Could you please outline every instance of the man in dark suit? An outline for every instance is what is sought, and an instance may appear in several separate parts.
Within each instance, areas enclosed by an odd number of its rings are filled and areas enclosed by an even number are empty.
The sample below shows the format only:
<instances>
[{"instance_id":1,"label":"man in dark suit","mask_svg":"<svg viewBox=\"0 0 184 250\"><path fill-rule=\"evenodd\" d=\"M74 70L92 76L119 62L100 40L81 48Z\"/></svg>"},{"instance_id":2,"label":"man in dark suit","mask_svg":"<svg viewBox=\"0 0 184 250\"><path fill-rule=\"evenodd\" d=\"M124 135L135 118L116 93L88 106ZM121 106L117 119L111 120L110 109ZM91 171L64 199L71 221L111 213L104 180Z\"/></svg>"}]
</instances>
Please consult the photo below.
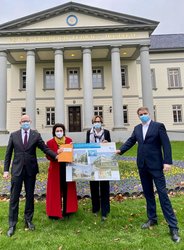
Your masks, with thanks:
<instances>
[{"instance_id":1,"label":"man in dark suit","mask_svg":"<svg viewBox=\"0 0 184 250\"><path fill-rule=\"evenodd\" d=\"M162 210L169 227L172 240L175 242L179 242L180 238L178 233L177 220L172 207L171 203L167 194L165 177L164 175L164 171L168 171L170 169L172 162L172 158L171 147L170 143L164 124L152 121L150 117L149 111L147 107L142 107L137 110L137 113L142 123L143 124L136 125L132 134L126 142L117 150L117 154L123 154L128 150L138 141L137 162L138 168L143 190L147 205L147 213L148 221L142 225L142 229L146 229L157 224L156 204L155 200L153 183L155 184L158 194Z\"/></svg>"},{"instance_id":2,"label":"man in dark suit","mask_svg":"<svg viewBox=\"0 0 184 250\"><path fill-rule=\"evenodd\" d=\"M4 166L4 175L3 175L5 179L9 178L9 170L11 162L12 155L14 151L11 172L11 186L9 212L9 228L7 234L10 238L14 233L16 228L16 224L18 220L19 199L22 187L23 181L24 184L26 195L25 211L24 212L25 226L30 230L34 230L35 227L32 221L34 210L34 193L36 178L36 174L39 172L38 167L36 152L37 147L41 149L44 153L48 155L54 159L57 159L57 154L48 148L42 139L40 134L36 131L31 129L30 128L31 121L29 115L23 115L20 121L21 129L12 133L11 133L8 144L5 157Z\"/></svg>"}]
</instances>

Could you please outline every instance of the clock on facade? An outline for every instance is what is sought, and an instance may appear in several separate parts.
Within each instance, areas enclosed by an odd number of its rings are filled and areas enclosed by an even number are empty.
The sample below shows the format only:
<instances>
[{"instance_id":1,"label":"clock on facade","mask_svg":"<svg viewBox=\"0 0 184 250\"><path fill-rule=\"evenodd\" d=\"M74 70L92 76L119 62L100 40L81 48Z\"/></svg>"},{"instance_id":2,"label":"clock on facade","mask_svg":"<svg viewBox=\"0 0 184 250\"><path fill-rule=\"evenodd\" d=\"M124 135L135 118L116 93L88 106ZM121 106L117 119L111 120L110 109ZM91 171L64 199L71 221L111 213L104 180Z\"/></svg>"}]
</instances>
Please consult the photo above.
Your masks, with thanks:
<instances>
[{"instance_id":1,"label":"clock on facade","mask_svg":"<svg viewBox=\"0 0 184 250\"><path fill-rule=\"evenodd\" d=\"M75 26L77 24L78 20L78 18L74 15L69 15L66 19L67 24L70 26Z\"/></svg>"}]
</instances>

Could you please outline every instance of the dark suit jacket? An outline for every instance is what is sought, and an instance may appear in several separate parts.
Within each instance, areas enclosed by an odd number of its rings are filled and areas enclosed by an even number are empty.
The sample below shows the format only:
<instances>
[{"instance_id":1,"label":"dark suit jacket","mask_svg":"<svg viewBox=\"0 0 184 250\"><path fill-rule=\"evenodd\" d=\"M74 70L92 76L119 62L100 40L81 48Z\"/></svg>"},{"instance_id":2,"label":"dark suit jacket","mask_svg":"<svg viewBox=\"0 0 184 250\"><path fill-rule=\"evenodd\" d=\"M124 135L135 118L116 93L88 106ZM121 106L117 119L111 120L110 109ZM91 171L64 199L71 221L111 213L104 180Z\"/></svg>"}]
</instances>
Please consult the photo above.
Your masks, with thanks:
<instances>
[{"instance_id":1,"label":"dark suit jacket","mask_svg":"<svg viewBox=\"0 0 184 250\"><path fill-rule=\"evenodd\" d=\"M19 176L21 174L23 167L26 167L27 174L31 176L31 175L35 175L39 172L38 167L36 152L37 147L41 149L44 153L55 159L55 158L57 154L48 148L42 139L40 134L36 131L34 130L30 130L29 139L27 144L25 148L22 141L21 130L19 130L12 133L11 133L8 144L5 157L4 166L4 171L9 171L12 155L14 150L14 155L12 164L11 173L11 174L15 176Z\"/></svg>"},{"instance_id":2,"label":"dark suit jacket","mask_svg":"<svg viewBox=\"0 0 184 250\"><path fill-rule=\"evenodd\" d=\"M143 124L140 124L135 127L133 132L131 136L120 148L121 154L122 154L128 150L137 142L138 142L137 158L137 162L138 168L143 168L144 164L145 164L151 169L163 169L163 164L172 164L172 158L171 147L170 143L164 124L152 121L151 120L148 130L146 134L145 140L143 140L142 125Z\"/></svg>"},{"instance_id":3,"label":"dark suit jacket","mask_svg":"<svg viewBox=\"0 0 184 250\"><path fill-rule=\"evenodd\" d=\"M108 141L109 142L111 142L111 139L109 130L104 129L104 139ZM90 133L91 129L87 131L86 138L86 143L90 143Z\"/></svg>"}]
</instances>

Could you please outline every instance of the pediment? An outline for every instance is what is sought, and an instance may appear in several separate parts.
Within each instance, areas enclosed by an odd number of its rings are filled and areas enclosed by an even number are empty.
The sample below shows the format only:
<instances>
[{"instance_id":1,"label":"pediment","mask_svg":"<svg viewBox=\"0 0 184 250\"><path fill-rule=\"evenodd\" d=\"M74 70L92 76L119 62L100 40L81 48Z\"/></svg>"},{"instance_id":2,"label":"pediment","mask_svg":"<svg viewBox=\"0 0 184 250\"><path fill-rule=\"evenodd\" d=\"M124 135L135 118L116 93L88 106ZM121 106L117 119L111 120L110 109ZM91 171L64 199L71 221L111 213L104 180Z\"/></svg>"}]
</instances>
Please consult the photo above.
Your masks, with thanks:
<instances>
[{"instance_id":1,"label":"pediment","mask_svg":"<svg viewBox=\"0 0 184 250\"><path fill-rule=\"evenodd\" d=\"M86 30L99 30L103 31L104 29L113 30L117 29L128 30L147 30L151 32L155 29L158 24L158 22L124 14L110 11L85 5L71 2L40 12L21 18L14 20L4 24L0 25L0 33L24 33L29 31L31 33L40 31L41 33L50 31L52 32L72 32L75 30L78 32Z\"/></svg>"},{"instance_id":2,"label":"pediment","mask_svg":"<svg viewBox=\"0 0 184 250\"><path fill-rule=\"evenodd\" d=\"M26 25L26 26L19 29L23 29L49 29L56 29L74 27L78 28L82 28L87 27L85 28L92 27L110 27L114 26L127 25L126 23L113 21L108 19L91 16L77 12L70 12L59 15L56 17L49 18L49 19L34 23L30 25Z\"/></svg>"}]
</instances>

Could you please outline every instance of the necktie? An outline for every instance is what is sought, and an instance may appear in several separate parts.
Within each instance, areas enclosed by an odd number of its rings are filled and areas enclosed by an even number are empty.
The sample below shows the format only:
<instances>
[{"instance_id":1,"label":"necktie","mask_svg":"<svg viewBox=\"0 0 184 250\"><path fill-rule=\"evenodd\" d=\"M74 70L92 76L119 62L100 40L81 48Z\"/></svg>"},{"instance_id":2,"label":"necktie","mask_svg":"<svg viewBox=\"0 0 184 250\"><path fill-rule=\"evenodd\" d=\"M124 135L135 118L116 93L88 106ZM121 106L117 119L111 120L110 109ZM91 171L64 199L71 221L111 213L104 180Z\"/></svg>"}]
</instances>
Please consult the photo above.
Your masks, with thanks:
<instances>
[{"instance_id":1,"label":"necktie","mask_svg":"<svg viewBox=\"0 0 184 250\"><path fill-rule=\"evenodd\" d=\"M24 146L28 145L27 144L27 138L28 140L27 135L27 131L25 131L24 140Z\"/></svg>"}]
</instances>

